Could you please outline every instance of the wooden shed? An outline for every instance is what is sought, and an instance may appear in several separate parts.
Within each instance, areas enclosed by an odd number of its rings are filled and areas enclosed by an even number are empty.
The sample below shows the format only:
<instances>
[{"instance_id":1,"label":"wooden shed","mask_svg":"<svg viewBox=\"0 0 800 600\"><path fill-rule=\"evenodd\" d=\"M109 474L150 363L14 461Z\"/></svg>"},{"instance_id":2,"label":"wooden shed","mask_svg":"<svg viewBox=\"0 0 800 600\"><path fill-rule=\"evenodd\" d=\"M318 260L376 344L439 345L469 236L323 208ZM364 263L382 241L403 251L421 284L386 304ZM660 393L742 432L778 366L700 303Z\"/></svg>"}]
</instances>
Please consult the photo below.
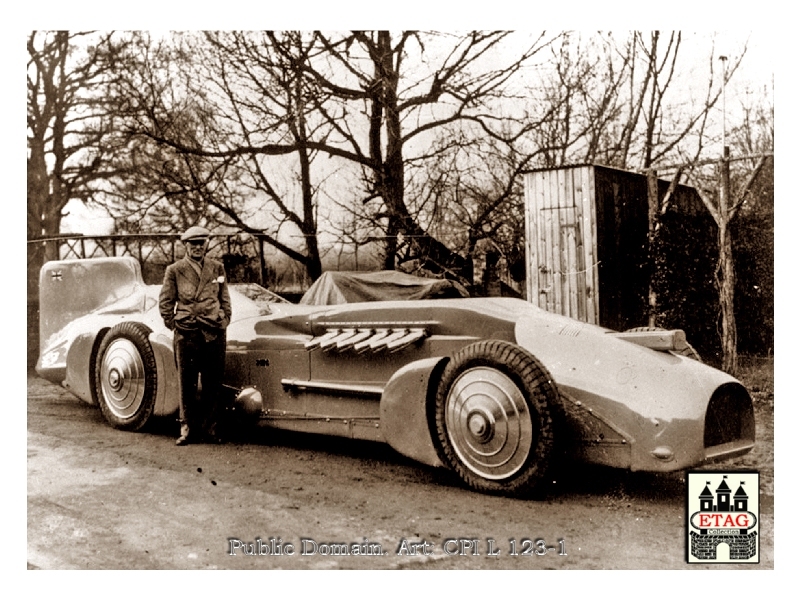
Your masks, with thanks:
<instances>
[{"instance_id":1,"label":"wooden shed","mask_svg":"<svg viewBox=\"0 0 800 600\"><path fill-rule=\"evenodd\" d=\"M534 171L525 174L527 261L527 298L541 308L586 322L620 330L648 324L648 298L650 278L647 179L645 175L597 165L581 165ZM679 185L672 202L671 210L682 215L699 215L706 212L694 188ZM670 181L658 180L659 196L664 197Z\"/></svg>"}]
</instances>

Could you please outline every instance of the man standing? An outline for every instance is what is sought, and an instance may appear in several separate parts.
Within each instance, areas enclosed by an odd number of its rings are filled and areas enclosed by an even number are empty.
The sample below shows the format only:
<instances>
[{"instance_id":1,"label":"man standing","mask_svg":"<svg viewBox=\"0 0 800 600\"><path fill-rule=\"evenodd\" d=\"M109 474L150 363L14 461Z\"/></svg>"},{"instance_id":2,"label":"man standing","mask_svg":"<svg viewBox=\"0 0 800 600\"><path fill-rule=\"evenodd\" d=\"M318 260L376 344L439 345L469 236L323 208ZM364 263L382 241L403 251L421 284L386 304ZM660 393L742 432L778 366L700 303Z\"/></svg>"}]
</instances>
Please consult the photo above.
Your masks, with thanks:
<instances>
[{"instance_id":1,"label":"man standing","mask_svg":"<svg viewBox=\"0 0 800 600\"><path fill-rule=\"evenodd\" d=\"M174 352L179 375L181 431L176 445L184 445L196 441L220 442L216 430L220 416L221 405L220 400L226 349L226 330L231 318L231 306L224 268L221 263L206 256L210 232L203 227L192 226L181 237L186 253L185 257L167 268L159 300L160 313L167 327L174 331ZM200 377L202 390L201 397L197 399L198 377Z\"/></svg>"}]
</instances>

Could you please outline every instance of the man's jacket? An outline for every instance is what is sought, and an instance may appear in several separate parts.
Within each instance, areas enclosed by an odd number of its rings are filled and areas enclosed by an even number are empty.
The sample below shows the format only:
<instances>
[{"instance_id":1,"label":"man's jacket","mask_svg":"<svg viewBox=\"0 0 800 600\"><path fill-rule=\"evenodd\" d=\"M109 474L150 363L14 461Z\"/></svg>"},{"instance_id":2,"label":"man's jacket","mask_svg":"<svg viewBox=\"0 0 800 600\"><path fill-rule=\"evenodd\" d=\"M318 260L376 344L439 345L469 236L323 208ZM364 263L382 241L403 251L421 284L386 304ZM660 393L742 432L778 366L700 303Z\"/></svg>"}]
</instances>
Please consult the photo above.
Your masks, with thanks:
<instances>
[{"instance_id":1,"label":"man's jacket","mask_svg":"<svg viewBox=\"0 0 800 600\"><path fill-rule=\"evenodd\" d=\"M231 317L231 305L224 268L221 262L205 257L203 261L202 271L199 275L188 257L184 258L167 267L159 299L160 313L168 329L190 330L201 329L215 331L224 330L229 324Z\"/></svg>"}]
</instances>

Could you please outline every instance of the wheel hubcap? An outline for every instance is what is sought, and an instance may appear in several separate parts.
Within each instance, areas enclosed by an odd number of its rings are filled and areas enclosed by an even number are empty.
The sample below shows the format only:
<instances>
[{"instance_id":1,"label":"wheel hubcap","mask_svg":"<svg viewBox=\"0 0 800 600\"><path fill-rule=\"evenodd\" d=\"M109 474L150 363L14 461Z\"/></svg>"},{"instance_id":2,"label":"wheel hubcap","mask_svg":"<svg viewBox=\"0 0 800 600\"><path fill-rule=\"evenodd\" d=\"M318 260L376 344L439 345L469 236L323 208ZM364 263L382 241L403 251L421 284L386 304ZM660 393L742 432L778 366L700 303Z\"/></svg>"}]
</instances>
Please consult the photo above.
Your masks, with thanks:
<instances>
[{"instance_id":1,"label":"wheel hubcap","mask_svg":"<svg viewBox=\"0 0 800 600\"><path fill-rule=\"evenodd\" d=\"M467 468L482 477L496 480L508 478L521 469L530 454L534 436L530 412L522 392L510 378L496 369L488 367L478 367L464 371L454 382L447 397L445 411L445 422L449 438L455 452Z\"/></svg>"},{"instance_id":2,"label":"wheel hubcap","mask_svg":"<svg viewBox=\"0 0 800 600\"><path fill-rule=\"evenodd\" d=\"M104 353L100 369L101 392L107 408L116 416L120 418L128 418L134 415L141 406L145 395L145 371L143 361L136 346L130 341L126 339L117 339L110 344Z\"/></svg>"},{"instance_id":3,"label":"wheel hubcap","mask_svg":"<svg viewBox=\"0 0 800 600\"><path fill-rule=\"evenodd\" d=\"M487 413L482 410L473 410L467 417L467 425L469 432L476 441L480 443L488 442L494 435L494 419L491 414Z\"/></svg>"},{"instance_id":4,"label":"wheel hubcap","mask_svg":"<svg viewBox=\"0 0 800 600\"><path fill-rule=\"evenodd\" d=\"M114 391L118 391L124 383L124 379L122 375L116 369L112 369L109 373L108 378L109 384Z\"/></svg>"}]
</instances>

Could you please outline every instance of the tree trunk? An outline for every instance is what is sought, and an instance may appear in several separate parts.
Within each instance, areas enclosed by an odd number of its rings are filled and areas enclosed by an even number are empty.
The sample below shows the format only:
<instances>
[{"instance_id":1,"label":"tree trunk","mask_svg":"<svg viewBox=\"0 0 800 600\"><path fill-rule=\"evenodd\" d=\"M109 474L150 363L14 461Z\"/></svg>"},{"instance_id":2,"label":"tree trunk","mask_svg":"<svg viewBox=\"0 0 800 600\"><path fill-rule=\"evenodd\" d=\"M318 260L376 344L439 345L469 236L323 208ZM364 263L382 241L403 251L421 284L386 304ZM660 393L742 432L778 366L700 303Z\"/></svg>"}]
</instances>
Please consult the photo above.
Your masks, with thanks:
<instances>
[{"instance_id":1,"label":"tree trunk","mask_svg":"<svg viewBox=\"0 0 800 600\"><path fill-rule=\"evenodd\" d=\"M405 201L405 169L403 153L402 124L397 93L399 74L393 60L395 56L392 49L390 32L381 30L378 34L377 51L373 59L375 66L375 92L372 97L373 107L371 121L371 157L375 165L377 186L386 205L389 218L384 266L388 269L394 268L398 243L396 235L403 235L424 268L437 273L446 273L462 277L467 261L424 230L409 211ZM382 118L385 125L385 138L386 148L385 159L381 159L379 133Z\"/></svg>"},{"instance_id":2,"label":"tree trunk","mask_svg":"<svg viewBox=\"0 0 800 600\"><path fill-rule=\"evenodd\" d=\"M724 147L724 157L720 163L721 172L720 183L720 218L718 223L719 263L717 274L717 282L719 291L721 314L721 337L723 357L722 370L731 374L735 374L738 366L736 326L734 306L735 276L731 237L729 227L730 173L729 148Z\"/></svg>"},{"instance_id":3,"label":"tree trunk","mask_svg":"<svg viewBox=\"0 0 800 600\"><path fill-rule=\"evenodd\" d=\"M38 357L40 345L38 326L39 316L39 275L41 268L46 261L58 258L58 246L56 242L33 243L29 240L46 236L53 236L59 233L61 215L59 210L54 213L50 204L49 181L43 141L29 138L30 155L27 162L27 237L29 241L26 245L27 261L27 368L33 368Z\"/></svg>"},{"instance_id":4,"label":"tree trunk","mask_svg":"<svg viewBox=\"0 0 800 600\"><path fill-rule=\"evenodd\" d=\"M738 368L736 323L734 309L735 274L730 231L726 223L719 228L720 259L718 281L720 298L722 337L721 335L723 356L722 370L731 374L735 374Z\"/></svg>"}]
</instances>

